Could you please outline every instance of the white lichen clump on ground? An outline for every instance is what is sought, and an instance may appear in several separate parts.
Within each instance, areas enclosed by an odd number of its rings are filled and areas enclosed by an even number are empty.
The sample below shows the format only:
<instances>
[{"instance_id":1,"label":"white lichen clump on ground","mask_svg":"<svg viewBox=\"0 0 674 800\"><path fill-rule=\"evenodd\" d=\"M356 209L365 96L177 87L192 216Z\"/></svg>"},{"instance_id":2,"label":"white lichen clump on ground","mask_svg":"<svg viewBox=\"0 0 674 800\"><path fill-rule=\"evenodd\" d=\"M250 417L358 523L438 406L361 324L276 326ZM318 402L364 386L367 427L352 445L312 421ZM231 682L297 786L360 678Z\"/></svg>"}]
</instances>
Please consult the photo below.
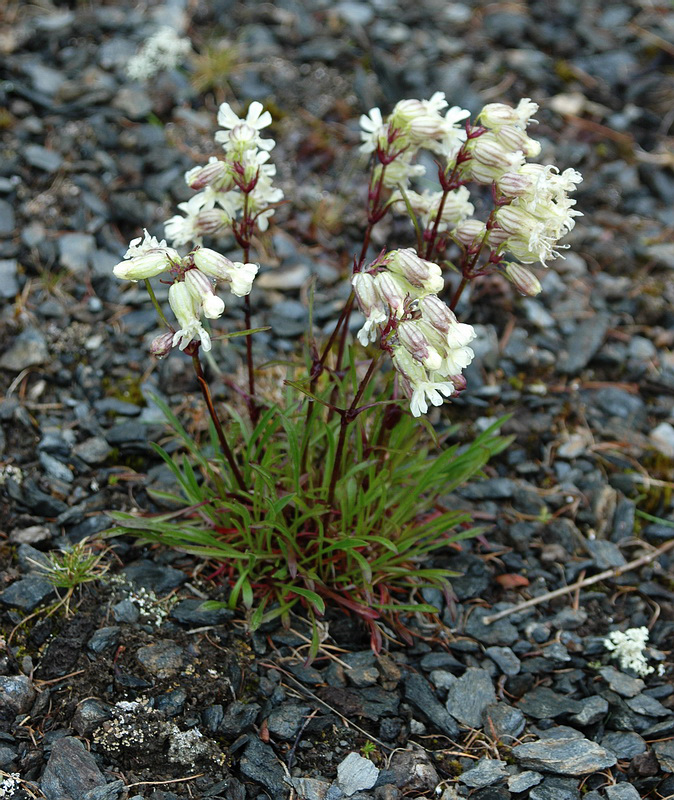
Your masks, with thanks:
<instances>
[{"instance_id":1,"label":"white lichen clump on ground","mask_svg":"<svg viewBox=\"0 0 674 800\"><path fill-rule=\"evenodd\" d=\"M173 28L166 26L161 28L148 39L144 43L139 52L128 61L127 68L127 75L133 80L147 80L161 71L173 69L179 66L192 51L191 43L189 39L180 36Z\"/></svg>"},{"instance_id":2,"label":"white lichen clump on ground","mask_svg":"<svg viewBox=\"0 0 674 800\"><path fill-rule=\"evenodd\" d=\"M16 792L19 788L20 784L20 777L19 773L8 773L0 772L0 798L6 798L9 800L16 796Z\"/></svg>"},{"instance_id":3,"label":"white lichen clump on ground","mask_svg":"<svg viewBox=\"0 0 674 800\"><path fill-rule=\"evenodd\" d=\"M649 635L648 629L644 626L637 628L631 628L625 631L612 631L604 641L604 645L608 650L613 651L612 658L617 659L621 669L630 669L637 674L644 677L654 672L655 668L648 664L644 651L648 641Z\"/></svg>"}]
</instances>

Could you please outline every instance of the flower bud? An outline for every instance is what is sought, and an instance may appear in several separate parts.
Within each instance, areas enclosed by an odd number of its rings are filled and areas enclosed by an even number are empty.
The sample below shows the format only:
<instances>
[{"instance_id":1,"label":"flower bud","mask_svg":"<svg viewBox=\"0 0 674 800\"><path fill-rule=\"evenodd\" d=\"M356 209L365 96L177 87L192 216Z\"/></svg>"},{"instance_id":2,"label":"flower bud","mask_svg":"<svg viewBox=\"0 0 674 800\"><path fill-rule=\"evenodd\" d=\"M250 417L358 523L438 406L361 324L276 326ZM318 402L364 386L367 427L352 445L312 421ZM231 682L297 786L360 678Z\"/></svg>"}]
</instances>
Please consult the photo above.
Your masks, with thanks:
<instances>
[{"instance_id":1,"label":"flower bud","mask_svg":"<svg viewBox=\"0 0 674 800\"><path fill-rule=\"evenodd\" d=\"M190 269L185 274L185 283L191 295L200 305L205 317L212 319L216 319L220 317L224 311L225 305L223 300L214 294L214 288L211 279L197 269Z\"/></svg>"},{"instance_id":2,"label":"flower bud","mask_svg":"<svg viewBox=\"0 0 674 800\"><path fill-rule=\"evenodd\" d=\"M154 338L150 346L150 354L159 359L166 357L172 351L173 343L174 333L169 331Z\"/></svg>"},{"instance_id":3,"label":"flower bud","mask_svg":"<svg viewBox=\"0 0 674 800\"><path fill-rule=\"evenodd\" d=\"M364 272L354 274L352 278L352 284L361 309L367 318L378 312L383 312L382 305L382 300L377 292L374 278L370 273Z\"/></svg>"},{"instance_id":4,"label":"flower bud","mask_svg":"<svg viewBox=\"0 0 674 800\"><path fill-rule=\"evenodd\" d=\"M218 280L229 280L233 264L229 259L213 250L208 248L198 248L192 255L195 264L200 271Z\"/></svg>"},{"instance_id":5,"label":"flower bud","mask_svg":"<svg viewBox=\"0 0 674 800\"><path fill-rule=\"evenodd\" d=\"M534 185L534 179L521 171L515 172L510 171L504 174L498 179L497 184L500 191L505 195L509 197L516 197L526 195L530 193Z\"/></svg>"},{"instance_id":6,"label":"flower bud","mask_svg":"<svg viewBox=\"0 0 674 800\"><path fill-rule=\"evenodd\" d=\"M441 291L444 287L441 269L437 264L420 258L412 248L393 251L390 255L388 261L388 266L391 271L401 275L414 286L421 288L434 293Z\"/></svg>"},{"instance_id":7,"label":"flower bud","mask_svg":"<svg viewBox=\"0 0 674 800\"><path fill-rule=\"evenodd\" d=\"M185 180L187 185L194 190L201 190L208 186L212 186L214 189L221 190L227 188L231 188L232 181L226 163L212 156L207 165L194 167L185 174Z\"/></svg>"},{"instance_id":8,"label":"flower bud","mask_svg":"<svg viewBox=\"0 0 674 800\"><path fill-rule=\"evenodd\" d=\"M199 320L197 311L198 305L189 291L185 282L179 281L172 284L169 288L168 297L170 306L177 319L179 324L182 329L188 328Z\"/></svg>"},{"instance_id":9,"label":"flower bud","mask_svg":"<svg viewBox=\"0 0 674 800\"><path fill-rule=\"evenodd\" d=\"M496 140L501 144L509 151L513 152L519 150L523 151L528 157L535 157L541 152L541 144L528 136L521 128L507 125L503 127L495 133Z\"/></svg>"},{"instance_id":10,"label":"flower bud","mask_svg":"<svg viewBox=\"0 0 674 800\"><path fill-rule=\"evenodd\" d=\"M418 324L411 321L403 321L398 325L397 330L398 337L400 342L407 351L418 361L422 362L426 368L432 371L439 369L442 363L442 358L438 352L430 346L428 341L423 334Z\"/></svg>"},{"instance_id":11,"label":"flower bud","mask_svg":"<svg viewBox=\"0 0 674 800\"><path fill-rule=\"evenodd\" d=\"M491 128L499 128L505 125L513 125L519 121L519 115L515 109L505 104L499 103L490 103L485 105L478 115L478 120L485 126Z\"/></svg>"},{"instance_id":12,"label":"flower bud","mask_svg":"<svg viewBox=\"0 0 674 800\"><path fill-rule=\"evenodd\" d=\"M177 260L181 259L176 251L168 249L163 249L149 250L143 254L121 262L112 269L115 276L121 279L133 281L137 281L151 278L170 268L171 264L169 257L169 253L174 253Z\"/></svg>"},{"instance_id":13,"label":"flower bud","mask_svg":"<svg viewBox=\"0 0 674 800\"><path fill-rule=\"evenodd\" d=\"M427 321L431 326L445 335L449 332L450 326L457 322L456 316L442 300L436 295L431 294L421 300L419 304L423 319Z\"/></svg>"},{"instance_id":14,"label":"flower bud","mask_svg":"<svg viewBox=\"0 0 674 800\"><path fill-rule=\"evenodd\" d=\"M463 221L457 226L453 232L453 237L460 243L468 247L472 245L476 240L481 241L486 232L486 227L485 223L477 219L472 218Z\"/></svg>"},{"instance_id":15,"label":"flower bud","mask_svg":"<svg viewBox=\"0 0 674 800\"><path fill-rule=\"evenodd\" d=\"M201 211L196 218L196 227L199 234L212 236L221 232L228 226L231 220L231 216L224 210L220 208L214 208L209 210Z\"/></svg>"},{"instance_id":16,"label":"flower bud","mask_svg":"<svg viewBox=\"0 0 674 800\"><path fill-rule=\"evenodd\" d=\"M542 291L542 287L539 281L533 273L526 267L517 263L511 262L506 266L505 273L506 276L519 292L526 296L532 297L537 295Z\"/></svg>"},{"instance_id":17,"label":"flower bud","mask_svg":"<svg viewBox=\"0 0 674 800\"><path fill-rule=\"evenodd\" d=\"M524 234L535 226L537 222L536 217L519 207L514 205L506 205L497 210L495 216L499 226L508 233L513 235Z\"/></svg>"},{"instance_id":18,"label":"flower bud","mask_svg":"<svg viewBox=\"0 0 674 800\"><path fill-rule=\"evenodd\" d=\"M512 149L506 147L493 136L486 134L477 139L472 150L472 155L474 159L488 167L498 168L504 171L509 169L512 166L514 153Z\"/></svg>"},{"instance_id":19,"label":"flower bud","mask_svg":"<svg viewBox=\"0 0 674 800\"><path fill-rule=\"evenodd\" d=\"M404 284L404 279L389 272L380 272L374 276L376 287L379 294L383 301L388 304L398 317L402 316L404 310L404 306L408 293L405 289Z\"/></svg>"}]
</instances>

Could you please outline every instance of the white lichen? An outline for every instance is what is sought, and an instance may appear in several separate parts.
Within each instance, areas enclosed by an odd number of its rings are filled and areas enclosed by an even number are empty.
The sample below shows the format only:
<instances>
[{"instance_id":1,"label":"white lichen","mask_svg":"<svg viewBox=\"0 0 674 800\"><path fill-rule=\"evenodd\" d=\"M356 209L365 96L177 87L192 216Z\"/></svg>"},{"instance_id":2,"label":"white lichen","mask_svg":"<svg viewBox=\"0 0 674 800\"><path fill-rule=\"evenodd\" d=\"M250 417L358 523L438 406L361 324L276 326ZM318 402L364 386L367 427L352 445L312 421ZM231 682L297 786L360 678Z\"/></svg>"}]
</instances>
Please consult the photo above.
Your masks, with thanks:
<instances>
[{"instance_id":1,"label":"white lichen","mask_svg":"<svg viewBox=\"0 0 674 800\"><path fill-rule=\"evenodd\" d=\"M629 669L638 675L644 677L654 672L655 668L648 664L644 651L648 642L649 634L648 629L644 626L637 628L631 628L624 631L612 631L603 642L606 649L612 651L612 658L617 659L621 669Z\"/></svg>"}]
</instances>

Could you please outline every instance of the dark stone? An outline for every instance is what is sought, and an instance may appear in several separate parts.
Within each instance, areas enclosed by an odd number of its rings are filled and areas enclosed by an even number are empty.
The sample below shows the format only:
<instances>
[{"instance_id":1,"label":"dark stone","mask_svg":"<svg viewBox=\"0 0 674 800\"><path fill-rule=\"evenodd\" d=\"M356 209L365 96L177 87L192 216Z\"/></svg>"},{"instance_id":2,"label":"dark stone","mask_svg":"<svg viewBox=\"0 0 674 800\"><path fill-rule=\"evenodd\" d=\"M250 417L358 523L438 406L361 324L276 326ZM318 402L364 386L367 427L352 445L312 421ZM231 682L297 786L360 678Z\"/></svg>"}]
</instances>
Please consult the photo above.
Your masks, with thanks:
<instances>
[{"instance_id":1,"label":"dark stone","mask_svg":"<svg viewBox=\"0 0 674 800\"><path fill-rule=\"evenodd\" d=\"M487 707L484 713L484 722L485 730L494 735L506 744L510 744L519 737L525 727L526 721L524 715L519 709L502 702L498 702Z\"/></svg>"},{"instance_id":2,"label":"dark stone","mask_svg":"<svg viewBox=\"0 0 674 800\"><path fill-rule=\"evenodd\" d=\"M662 770L669 772L674 772L674 739L670 739L665 741L655 742L652 745L654 753Z\"/></svg>"},{"instance_id":3,"label":"dark stone","mask_svg":"<svg viewBox=\"0 0 674 800\"><path fill-rule=\"evenodd\" d=\"M506 762L495 759L485 758L481 758L475 767L467 771L462 773L458 780L465 785L474 789L487 787L505 779L508 775L506 768Z\"/></svg>"},{"instance_id":4,"label":"dark stone","mask_svg":"<svg viewBox=\"0 0 674 800\"><path fill-rule=\"evenodd\" d=\"M54 742L49 760L40 782L40 788L48 800L63 800L67 797L77 800L85 800L86 793L105 784L105 779L95 762L93 755L87 751L83 744L79 740L72 737L64 737Z\"/></svg>"},{"instance_id":5,"label":"dark stone","mask_svg":"<svg viewBox=\"0 0 674 800\"><path fill-rule=\"evenodd\" d=\"M32 612L40 605L54 594L54 586L48 581L36 575L30 575L13 583L0 593L0 603L6 606L17 608L28 613Z\"/></svg>"},{"instance_id":6,"label":"dark stone","mask_svg":"<svg viewBox=\"0 0 674 800\"><path fill-rule=\"evenodd\" d=\"M486 670L475 668L469 668L449 689L446 707L449 712L455 719L471 728L481 728L483 723L483 716L487 707L496 702L496 696L491 677Z\"/></svg>"},{"instance_id":7,"label":"dark stone","mask_svg":"<svg viewBox=\"0 0 674 800\"><path fill-rule=\"evenodd\" d=\"M206 610L202 608L204 601L197 598L189 598L181 601L172 608L170 614L171 619L183 625L191 627L197 627L217 625L224 623L233 617L234 611L223 606L222 608Z\"/></svg>"},{"instance_id":8,"label":"dark stone","mask_svg":"<svg viewBox=\"0 0 674 800\"><path fill-rule=\"evenodd\" d=\"M153 591L158 595L166 594L182 585L186 581L186 576L182 571L147 560L140 560L133 563L124 568L123 573L128 581L137 586Z\"/></svg>"},{"instance_id":9,"label":"dark stone","mask_svg":"<svg viewBox=\"0 0 674 800\"><path fill-rule=\"evenodd\" d=\"M262 785L268 790L272 797L282 800L288 796L289 792L284 780L285 772L277 760L274 751L270 746L255 738L248 743L240 761L241 772L248 778Z\"/></svg>"},{"instance_id":10,"label":"dark stone","mask_svg":"<svg viewBox=\"0 0 674 800\"><path fill-rule=\"evenodd\" d=\"M595 695L578 701L581 706L581 710L571 717L571 721L581 726L587 726L595 724L603 719L607 713L609 708L608 702L605 698Z\"/></svg>"},{"instance_id":11,"label":"dark stone","mask_svg":"<svg viewBox=\"0 0 674 800\"><path fill-rule=\"evenodd\" d=\"M507 782L508 789L514 793L518 793L523 792L539 784L543 779L542 775L533 771L524 771L510 777Z\"/></svg>"},{"instance_id":12,"label":"dark stone","mask_svg":"<svg viewBox=\"0 0 674 800\"><path fill-rule=\"evenodd\" d=\"M83 800L117 800L125 786L124 782L121 780L117 780L105 785L94 788L85 794Z\"/></svg>"},{"instance_id":13,"label":"dark stone","mask_svg":"<svg viewBox=\"0 0 674 800\"><path fill-rule=\"evenodd\" d=\"M233 701L227 708L221 723L218 728L218 732L224 736L232 739L243 733L254 724L261 708L257 703L251 703L245 704L239 701Z\"/></svg>"},{"instance_id":14,"label":"dark stone","mask_svg":"<svg viewBox=\"0 0 674 800\"><path fill-rule=\"evenodd\" d=\"M6 483L7 490L10 497L30 510L37 515L49 518L57 516L68 510L68 506L62 501L47 494L39 489L36 484L32 479L25 479L21 485L17 484L14 480L8 479Z\"/></svg>"},{"instance_id":15,"label":"dark stone","mask_svg":"<svg viewBox=\"0 0 674 800\"><path fill-rule=\"evenodd\" d=\"M464 629L465 634L474 638L482 644L489 645L511 646L518 640L519 634L516 627L506 619L501 619L488 625L484 624L484 617L492 615L493 611L485 608L475 608L470 615Z\"/></svg>"},{"instance_id":16,"label":"dark stone","mask_svg":"<svg viewBox=\"0 0 674 800\"><path fill-rule=\"evenodd\" d=\"M596 315L580 323L567 341L563 352L557 362L556 368L558 372L572 375L576 374L586 366L597 352L604 341L609 325L609 318L601 313Z\"/></svg>"},{"instance_id":17,"label":"dark stone","mask_svg":"<svg viewBox=\"0 0 674 800\"><path fill-rule=\"evenodd\" d=\"M529 800L581 800L581 795L577 787L577 781L558 777L547 776L542 781L532 789L529 795Z\"/></svg>"},{"instance_id":18,"label":"dark stone","mask_svg":"<svg viewBox=\"0 0 674 800\"><path fill-rule=\"evenodd\" d=\"M408 671L405 677L405 699L424 715L442 732L451 738L456 739L460 733L458 726L452 717L437 699L430 685L419 673Z\"/></svg>"},{"instance_id":19,"label":"dark stone","mask_svg":"<svg viewBox=\"0 0 674 800\"><path fill-rule=\"evenodd\" d=\"M0 720L11 721L19 714L26 714L31 708L36 696L36 692L30 679L24 675L16 676L0 676Z\"/></svg>"},{"instance_id":20,"label":"dark stone","mask_svg":"<svg viewBox=\"0 0 674 800\"><path fill-rule=\"evenodd\" d=\"M79 612L77 615L63 624L61 629L55 637L50 641L44 654L41 659L37 672L42 679L61 677L74 670L87 642L95 629L95 623L92 617Z\"/></svg>"},{"instance_id":21,"label":"dark stone","mask_svg":"<svg viewBox=\"0 0 674 800\"><path fill-rule=\"evenodd\" d=\"M503 674L511 676L519 673L521 666L520 660L509 647L499 647L493 646L485 649L485 654L491 658L497 665Z\"/></svg>"},{"instance_id":22,"label":"dark stone","mask_svg":"<svg viewBox=\"0 0 674 800\"><path fill-rule=\"evenodd\" d=\"M626 704L630 709L639 714L655 717L664 717L672 715L672 711L662 705L658 700L644 693L642 693L634 697L626 700Z\"/></svg>"},{"instance_id":23,"label":"dark stone","mask_svg":"<svg viewBox=\"0 0 674 800\"><path fill-rule=\"evenodd\" d=\"M112 606L112 613L115 621L120 622L128 623L132 624L138 621L140 614L138 607L128 598L125 599Z\"/></svg>"},{"instance_id":24,"label":"dark stone","mask_svg":"<svg viewBox=\"0 0 674 800\"><path fill-rule=\"evenodd\" d=\"M640 800L641 795L633 785L629 783L622 783L611 786L607 786L605 790L607 800Z\"/></svg>"},{"instance_id":25,"label":"dark stone","mask_svg":"<svg viewBox=\"0 0 674 800\"><path fill-rule=\"evenodd\" d=\"M525 715L538 719L555 718L563 715L579 713L583 706L577 701L557 693L546 687L538 686L523 696L518 706Z\"/></svg>"},{"instance_id":26,"label":"dark stone","mask_svg":"<svg viewBox=\"0 0 674 800\"><path fill-rule=\"evenodd\" d=\"M95 653L102 653L107 649L113 647L118 643L120 630L119 626L107 626L97 630L89 640L87 645L90 650Z\"/></svg>"},{"instance_id":27,"label":"dark stone","mask_svg":"<svg viewBox=\"0 0 674 800\"><path fill-rule=\"evenodd\" d=\"M159 711L163 712L168 717L173 717L183 713L187 697L186 693L182 688L178 688L159 696L155 700L155 708Z\"/></svg>"},{"instance_id":28,"label":"dark stone","mask_svg":"<svg viewBox=\"0 0 674 800\"><path fill-rule=\"evenodd\" d=\"M11 771L11 767L18 757L18 755L16 751L10 747L4 745L0 745L0 769Z\"/></svg>"},{"instance_id":29,"label":"dark stone","mask_svg":"<svg viewBox=\"0 0 674 800\"><path fill-rule=\"evenodd\" d=\"M162 640L154 644L140 648L136 654L136 658L145 668L151 674L161 678L170 677L175 677L184 666L186 655L184 649L171 640Z\"/></svg>"},{"instance_id":30,"label":"dark stone","mask_svg":"<svg viewBox=\"0 0 674 800\"><path fill-rule=\"evenodd\" d=\"M521 766L529 769L546 771L564 775L578 776L596 772L615 765L617 761L615 755L589 740L582 738L549 739L520 745L513 748L512 752L517 761Z\"/></svg>"},{"instance_id":31,"label":"dark stone","mask_svg":"<svg viewBox=\"0 0 674 800\"><path fill-rule=\"evenodd\" d=\"M644 681L639 678L633 678L610 666L600 668L599 673L607 682L612 690L623 697L630 698L635 696L641 692L645 687Z\"/></svg>"},{"instance_id":32,"label":"dark stone","mask_svg":"<svg viewBox=\"0 0 674 800\"><path fill-rule=\"evenodd\" d=\"M603 747L612 752L621 760L629 760L645 752L647 748L646 741L638 734L631 731L612 731L604 735L600 742Z\"/></svg>"},{"instance_id":33,"label":"dark stone","mask_svg":"<svg viewBox=\"0 0 674 800\"><path fill-rule=\"evenodd\" d=\"M111 719L112 715L111 706L95 698L88 698L79 703L72 717L71 724L74 730L81 736L90 736L93 731L103 722Z\"/></svg>"},{"instance_id":34,"label":"dark stone","mask_svg":"<svg viewBox=\"0 0 674 800\"><path fill-rule=\"evenodd\" d=\"M267 724L269 731L272 735L282 739L293 739L306 721L307 716L311 710L309 706L293 703L283 703L270 713L267 720Z\"/></svg>"}]
</instances>

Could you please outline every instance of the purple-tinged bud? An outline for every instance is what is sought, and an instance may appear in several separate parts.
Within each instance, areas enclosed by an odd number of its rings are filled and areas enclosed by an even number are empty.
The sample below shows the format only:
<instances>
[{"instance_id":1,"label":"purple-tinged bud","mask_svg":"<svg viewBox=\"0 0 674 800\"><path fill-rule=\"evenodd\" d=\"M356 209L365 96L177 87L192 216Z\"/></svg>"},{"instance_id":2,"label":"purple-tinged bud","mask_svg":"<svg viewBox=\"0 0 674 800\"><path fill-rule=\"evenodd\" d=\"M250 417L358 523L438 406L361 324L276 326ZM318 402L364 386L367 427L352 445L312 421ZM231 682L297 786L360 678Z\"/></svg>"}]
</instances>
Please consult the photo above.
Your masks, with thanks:
<instances>
[{"instance_id":1,"label":"purple-tinged bud","mask_svg":"<svg viewBox=\"0 0 674 800\"><path fill-rule=\"evenodd\" d=\"M473 158L479 162L489 167L505 170L509 169L513 164L513 151L507 148L497 140L491 134L487 134L477 139L472 151Z\"/></svg>"},{"instance_id":2,"label":"purple-tinged bud","mask_svg":"<svg viewBox=\"0 0 674 800\"><path fill-rule=\"evenodd\" d=\"M225 163L216 158L212 158L207 165L196 167L188 171L185 175L185 180L188 186L193 189L198 191L203 189L208 186L213 186L214 188L223 189L227 183L231 181L227 167Z\"/></svg>"},{"instance_id":3,"label":"purple-tinged bud","mask_svg":"<svg viewBox=\"0 0 674 800\"><path fill-rule=\"evenodd\" d=\"M366 317L370 317L373 311L382 311L382 301L376 289L375 281L372 275L366 272L361 272L355 274L352 278L352 283L356 297L361 309Z\"/></svg>"},{"instance_id":4,"label":"purple-tinged bud","mask_svg":"<svg viewBox=\"0 0 674 800\"><path fill-rule=\"evenodd\" d=\"M422 314L423 319L427 321L432 327L444 334L448 333L451 326L457 323L457 318L447 305L435 295L429 295L421 300L419 304Z\"/></svg>"},{"instance_id":5,"label":"purple-tinged bud","mask_svg":"<svg viewBox=\"0 0 674 800\"><path fill-rule=\"evenodd\" d=\"M467 386L467 379L461 374L457 374L459 375L450 376L449 379L455 387L457 394L464 391Z\"/></svg>"},{"instance_id":6,"label":"purple-tinged bud","mask_svg":"<svg viewBox=\"0 0 674 800\"><path fill-rule=\"evenodd\" d=\"M534 179L521 172L507 172L498 179L497 184L500 191L505 195L509 197L517 197L529 194L534 185Z\"/></svg>"},{"instance_id":7,"label":"purple-tinged bud","mask_svg":"<svg viewBox=\"0 0 674 800\"><path fill-rule=\"evenodd\" d=\"M420 258L414 249L408 248L394 251L389 254L388 265L390 270L401 275L414 286L432 292L442 291L444 284L441 269L437 264Z\"/></svg>"},{"instance_id":8,"label":"purple-tinged bud","mask_svg":"<svg viewBox=\"0 0 674 800\"><path fill-rule=\"evenodd\" d=\"M217 234L227 227L231 221L231 216L226 213L223 209L214 209L200 212L196 220L196 226L199 233L203 235L208 235L212 236Z\"/></svg>"},{"instance_id":9,"label":"purple-tinged bud","mask_svg":"<svg viewBox=\"0 0 674 800\"><path fill-rule=\"evenodd\" d=\"M530 230L537 224L538 220L532 215L518 206L512 205L505 205L497 210L495 215L498 225L509 234L516 235L527 235Z\"/></svg>"},{"instance_id":10,"label":"purple-tinged bud","mask_svg":"<svg viewBox=\"0 0 674 800\"><path fill-rule=\"evenodd\" d=\"M506 265L505 274L508 279L522 295L533 297L537 295L542 291L542 287L539 281L533 273L523 265L512 262Z\"/></svg>"},{"instance_id":11,"label":"purple-tinged bud","mask_svg":"<svg viewBox=\"0 0 674 800\"><path fill-rule=\"evenodd\" d=\"M486 240L486 244L493 249L496 249L503 244L509 239L510 235L504 230L497 225L490 229Z\"/></svg>"},{"instance_id":12,"label":"purple-tinged bud","mask_svg":"<svg viewBox=\"0 0 674 800\"><path fill-rule=\"evenodd\" d=\"M173 346L174 332L166 332L154 338L150 346L150 354L157 358L161 359L167 356L171 351Z\"/></svg>"},{"instance_id":13,"label":"purple-tinged bud","mask_svg":"<svg viewBox=\"0 0 674 800\"><path fill-rule=\"evenodd\" d=\"M486 232L486 227L485 223L477 219L468 219L458 224L453 233L455 240L467 247L471 246L474 242L482 240Z\"/></svg>"},{"instance_id":14,"label":"purple-tinged bud","mask_svg":"<svg viewBox=\"0 0 674 800\"><path fill-rule=\"evenodd\" d=\"M397 330L398 339L403 346L416 360L422 362L427 369L433 371L439 369L442 363L442 357L430 344L420 329L417 323L410 321L403 321L398 325Z\"/></svg>"},{"instance_id":15,"label":"purple-tinged bud","mask_svg":"<svg viewBox=\"0 0 674 800\"><path fill-rule=\"evenodd\" d=\"M229 280L231 271L235 268L232 262L224 256L211 249L205 248L198 248L192 255L195 264L200 271L218 280Z\"/></svg>"},{"instance_id":16,"label":"purple-tinged bud","mask_svg":"<svg viewBox=\"0 0 674 800\"><path fill-rule=\"evenodd\" d=\"M197 269L188 269L185 274L185 283L191 295L201 306L204 316L210 319L218 319L224 311L225 305L221 298L214 294L214 287L211 279Z\"/></svg>"},{"instance_id":17,"label":"purple-tinged bud","mask_svg":"<svg viewBox=\"0 0 674 800\"><path fill-rule=\"evenodd\" d=\"M408 293L404 290L401 278L389 272L379 272L374 277L377 290L383 301L388 304L398 317L403 315L405 301Z\"/></svg>"}]
</instances>

